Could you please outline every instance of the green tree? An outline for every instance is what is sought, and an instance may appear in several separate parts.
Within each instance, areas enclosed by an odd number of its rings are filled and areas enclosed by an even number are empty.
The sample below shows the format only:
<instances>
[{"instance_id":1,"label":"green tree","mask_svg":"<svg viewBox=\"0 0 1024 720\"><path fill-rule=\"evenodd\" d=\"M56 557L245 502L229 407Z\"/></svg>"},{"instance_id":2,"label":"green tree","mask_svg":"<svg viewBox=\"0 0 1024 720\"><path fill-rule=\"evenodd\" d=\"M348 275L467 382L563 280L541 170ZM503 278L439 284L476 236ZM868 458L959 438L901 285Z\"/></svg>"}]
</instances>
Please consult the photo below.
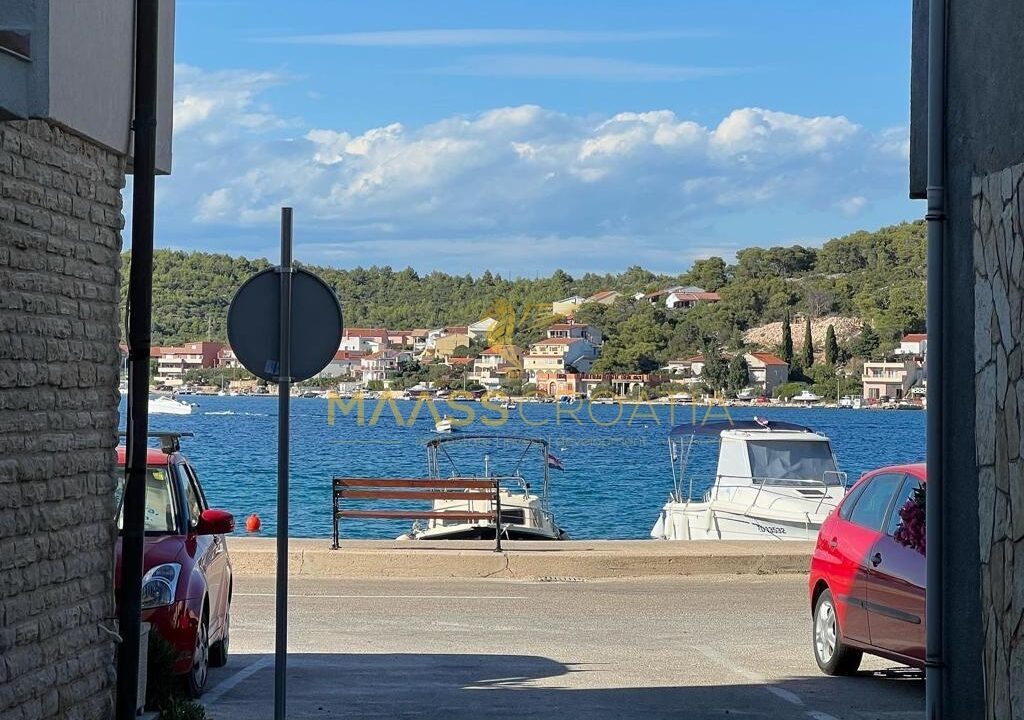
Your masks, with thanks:
<instances>
[{"instance_id":1,"label":"green tree","mask_svg":"<svg viewBox=\"0 0 1024 720\"><path fill-rule=\"evenodd\" d=\"M850 345L850 350L853 355L864 358L870 358L880 344L880 339L878 335L869 324L865 323L860 333L851 340Z\"/></svg>"},{"instance_id":2,"label":"green tree","mask_svg":"<svg viewBox=\"0 0 1024 720\"><path fill-rule=\"evenodd\" d=\"M802 364L804 368L811 368L814 364L814 359L813 342L811 326L811 320L809 314L805 318L805 328L802 352Z\"/></svg>"},{"instance_id":3,"label":"green tree","mask_svg":"<svg viewBox=\"0 0 1024 720\"><path fill-rule=\"evenodd\" d=\"M727 374L725 386L728 393L733 395L737 394L749 385L749 371L748 364L743 354L738 353L729 360L727 368Z\"/></svg>"},{"instance_id":4,"label":"green tree","mask_svg":"<svg viewBox=\"0 0 1024 720\"><path fill-rule=\"evenodd\" d=\"M826 331L825 345L825 357L827 364L834 366L838 364L840 351L836 337L834 326L830 323Z\"/></svg>"},{"instance_id":5,"label":"green tree","mask_svg":"<svg viewBox=\"0 0 1024 720\"><path fill-rule=\"evenodd\" d=\"M685 278L686 282L701 287L708 291L716 291L727 283L727 266L725 261L718 256L695 261Z\"/></svg>"},{"instance_id":6,"label":"green tree","mask_svg":"<svg viewBox=\"0 0 1024 720\"><path fill-rule=\"evenodd\" d=\"M793 364L794 355L794 351L791 327L791 318L789 310L786 309L782 322L782 340L780 354L782 359L791 365Z\"/></svg>"},{"instance_id":7,"label":"green tree","mask_svg":"<svg viewBox=\"0 0 1024 720\"><path fill-rule=\"evenodd\" d=\"M716 396L721 391L726 390L729 382L729 367L718 347L709 339L704 345L703 357L704 362L700 375L701 383L706 391Z\"/></svg>"}]
</instances>

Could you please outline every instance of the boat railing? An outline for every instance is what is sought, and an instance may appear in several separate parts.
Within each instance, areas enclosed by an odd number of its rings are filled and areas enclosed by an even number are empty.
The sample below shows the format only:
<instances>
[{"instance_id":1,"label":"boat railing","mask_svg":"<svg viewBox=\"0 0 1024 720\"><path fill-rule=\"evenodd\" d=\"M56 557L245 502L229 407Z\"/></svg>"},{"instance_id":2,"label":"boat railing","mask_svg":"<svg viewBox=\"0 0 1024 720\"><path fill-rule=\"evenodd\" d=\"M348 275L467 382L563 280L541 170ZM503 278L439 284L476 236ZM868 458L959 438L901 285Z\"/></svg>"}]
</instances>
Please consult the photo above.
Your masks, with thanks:
<instances>
[{"instance_id":1,"label":"boat railing","mask_svg":"<svg viewBox=\"0 0 1024 720\"><path fill-rule=\"evenodd\" d=\"M762 496L770 496L770 499L794 499L792 492L780 492L784 490L819 490L820 494L814 512L819 513L829 496L829 489L837 487L846 488L846 473L838 471L825 471L822 480L799 478L777 478L730 475L718 475L713 485L703 495L702 502L707 503L719 500L723 490L749 489L757 488L749 507L758 506ZM691 495L682 501L687 505L694 501ZM837 482L830 482L829 478L836 478Z\"/></svg>"},{"instance_id":2,"label":"boat railing","mask_svg":"<svg viewBox=\"0 0 1024 720\"><path fill-rule=\"evenodd\" d=\"M520 475L508 475L500 476L488 475L486 479L498 481L499 491L503 486L507 489L509 485L514 485L526 496L530 494L532 488L530 483ZM541 522L545 521L553 527L557 527L555 521L554 514L546 505L546 498L540 495L541 507L537 508L529 508L530 512L540 516ZM456 504L447 506L452 510L463 510L463 505ZM470 502L468 498L464 508L470 508ZM461 476L453 475L448 479L459 479ZM445 518L439 520L444 523ZM507 525L510 523L502 523Z\"/></svg>"}]
</instances>

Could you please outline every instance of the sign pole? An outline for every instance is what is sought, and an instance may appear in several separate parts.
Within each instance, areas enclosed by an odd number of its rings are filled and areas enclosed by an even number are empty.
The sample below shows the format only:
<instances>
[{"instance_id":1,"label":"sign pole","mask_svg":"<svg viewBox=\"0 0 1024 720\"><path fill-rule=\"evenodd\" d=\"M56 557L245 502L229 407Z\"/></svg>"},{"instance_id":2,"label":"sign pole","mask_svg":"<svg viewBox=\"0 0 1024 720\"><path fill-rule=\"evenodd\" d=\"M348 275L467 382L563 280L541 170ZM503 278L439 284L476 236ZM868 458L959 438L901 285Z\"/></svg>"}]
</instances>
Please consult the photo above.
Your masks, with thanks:
<instances>
[{"instance_id":1,"label":"sign pole","mask_svg":"<svg viewBox=\"0 0 1024 720\"><path fill-rule=\"evenodd\" d=\"M276 558L276 631L275 654L275 695L274 714L275 720L286 720L287 622L289 478L290 436L291 342L292 260L292 207L283 207L281 213L281 261L278 270L280 277L280 301L279 340L280 356L278 362L278 466Z\"/></svg>"}]
</instances>

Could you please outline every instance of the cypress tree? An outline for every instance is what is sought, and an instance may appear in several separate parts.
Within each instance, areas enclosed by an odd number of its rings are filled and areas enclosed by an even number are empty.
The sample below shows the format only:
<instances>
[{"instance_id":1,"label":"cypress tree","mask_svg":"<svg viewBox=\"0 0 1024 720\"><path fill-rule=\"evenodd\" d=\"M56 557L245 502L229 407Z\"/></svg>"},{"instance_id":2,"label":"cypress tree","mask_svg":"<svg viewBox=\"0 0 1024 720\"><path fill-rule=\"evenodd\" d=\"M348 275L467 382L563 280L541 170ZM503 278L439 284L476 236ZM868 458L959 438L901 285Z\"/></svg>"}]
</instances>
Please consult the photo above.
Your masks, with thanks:
<instances>
[{"instance_id":1,"label":"cypress tree","mask_svg":"<svg viewBox=\"0 0 1024 720\"><path fill-rule=\"evenodd\" d=\"M804 342L802 350L802 364L805 369L810 369L814 363L814 356L810 317L808 314L805 319L805 323Z\"/></svg>"},{"instance_id":2,"label":"cypress tree","mask_svg":"<svg viewBox=\"0 0 1024 720\"><path fill-rule=\"evenodd\" d=\"M794 352L791 328L791 319L789 310L787 308L783 320L782 335L781 352L781 356L783 360L792 366L794 357Z\"/></svg>"},{"instance_id":3,"label":"cypress tree","mask_svg":"<svg viewBox=\"0 0 1024 720\"><path fill-rule=\"evenodd\" d=\"M835 333L834 327L831 323L827 329L825 341L825 357L827 363L834 366L838 363L839 353L839 349Z\"/></svg>"}]
</instances>

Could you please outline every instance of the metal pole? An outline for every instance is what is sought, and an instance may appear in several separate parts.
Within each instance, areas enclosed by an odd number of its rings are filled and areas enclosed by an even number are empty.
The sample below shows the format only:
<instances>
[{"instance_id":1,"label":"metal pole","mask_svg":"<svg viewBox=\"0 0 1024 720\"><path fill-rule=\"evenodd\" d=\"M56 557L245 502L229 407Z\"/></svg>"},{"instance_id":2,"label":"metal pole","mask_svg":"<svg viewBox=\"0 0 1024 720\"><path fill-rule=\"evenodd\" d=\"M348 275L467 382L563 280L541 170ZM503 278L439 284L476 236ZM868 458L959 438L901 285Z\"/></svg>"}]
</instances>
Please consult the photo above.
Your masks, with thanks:
<instances>
[{"instance_id":1,"label":"metal pole","mask_svg":"<svg viewBox=\"0 0 1024 720\"><path fill-rule=\"evenodd\" d=\"M289 475L290 403L291 372L290 367L291 333L292 241L292 208L284 207L281 213L280 315L278 386L278 462L276 596L275 675L274 720L286 720L287 623Z\"/></svg>"},{"instance_id":2,"label":"metal pole","mask_svg":"<svg viewBox=\"0 0 1024 720\"><path fill-rule=\"evenodd\" d=\"M943 296L945 225L946 220L944 190L945 178L946 0L929 0L928 10L927 135L927 324L928 408L926 429L928 482L926 512L926 719L938 720L942 717L945 678L943 640L943 530L944 411L942 365L944 318Z\"/></svg>"},{"instance_id":3,"label":"metal pole","mask_svg":"<svg viewBox=\"0 0 1024 720\"><path fill-rule=\"evenodd\" d=\"M127 469L123 505L121 576L119 607L119 630L121 641L117 655L116 716L117 720L129 720L136 717L140 656L140 635L144 541L145 483L147 452L149 374L152 315L152 282L155 173L158 0L137 0L135 16L134 161L134 178L131 258L128 295L129 394L127 404Z\"/></svg>"}]
</instances>

